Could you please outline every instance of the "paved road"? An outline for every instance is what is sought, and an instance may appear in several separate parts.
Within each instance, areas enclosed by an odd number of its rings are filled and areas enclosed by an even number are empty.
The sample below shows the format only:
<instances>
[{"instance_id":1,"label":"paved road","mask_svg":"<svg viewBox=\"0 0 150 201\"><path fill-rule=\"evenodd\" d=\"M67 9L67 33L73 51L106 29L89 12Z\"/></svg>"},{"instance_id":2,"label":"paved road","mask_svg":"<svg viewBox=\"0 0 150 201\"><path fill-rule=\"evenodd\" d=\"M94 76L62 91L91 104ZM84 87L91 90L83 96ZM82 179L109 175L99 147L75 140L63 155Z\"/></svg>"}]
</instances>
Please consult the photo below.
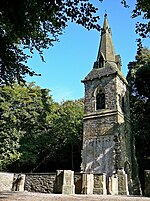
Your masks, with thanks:
<instances>
[{"instance_id":1,"label":"paved road","mask_svg":"<svg viewBox=\"0 0 150 201\"><path fill-rule=\"evenodd\" d=\"M142 197L135 197L125 196L113 196L109 195L105 196L101 195L69 195L51 194L34 193L24 192L0 192L0 201L38 201L150 201L150 198Z\"/></svg>"}]
</instances>

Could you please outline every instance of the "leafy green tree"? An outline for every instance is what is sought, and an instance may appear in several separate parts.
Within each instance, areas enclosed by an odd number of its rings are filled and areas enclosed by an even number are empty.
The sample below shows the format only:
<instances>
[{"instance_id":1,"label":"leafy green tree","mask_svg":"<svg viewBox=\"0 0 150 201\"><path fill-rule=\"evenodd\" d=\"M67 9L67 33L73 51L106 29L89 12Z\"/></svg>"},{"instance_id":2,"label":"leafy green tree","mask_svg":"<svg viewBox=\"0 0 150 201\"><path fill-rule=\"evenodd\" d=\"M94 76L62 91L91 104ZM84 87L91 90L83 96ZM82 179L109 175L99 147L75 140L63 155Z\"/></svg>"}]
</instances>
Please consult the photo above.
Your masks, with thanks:
<instances>
[{"instance_id":1,"label":"leafy green tree","mask_svg":"<svg viewBox=\"0 0 150 201\"><path fill-rule=\"evenodd\" d=\"M16 161L15 166L16 168L20 168L16 165L22 166L25 164L30 168L37 162L38 158L38 153L41 148L40 138L44 135L51 124L52 120L50 114L52 114L52 108L53 102L51 96L48 95L49 91L45 89L41 89L40 87L36 86L32 83L31 83L26 86L19 86L17 83L11 86L4 86L0 87L0 105L1 113L0 124L1 132L0 139L1 145L0 143L1 156L0 160L2 169Z\"/></svg>"},{"instance_id":2,"label":"leafy green tree","mask_svg":"<svg viewBox=\"0 0 150 201\"><path fill-rule=\"evenodd\" d=\"M0 89L0 150L0 170L21 171L27 172L32 171L46 171L44 165L51 169L49 166L48 161L53 161L54 168L64 167L63 160L67 161L65 168L70 168L74 169L74 162L79 162L75 167L80 165L80 153L82 141L82 130L83 108L83 100L73 101L67 101L60 104L54 102L49 94L49 90L40 88L33 83L26 85L13 84L12 86L1 86Z\"/></svg>"},{"instance_id":3,"label":"leafy green tree","mask_svg":"<svg viewBox=\"0 0 150 201\"><path fill-rule=\"evenodd\" d=\"M147 162L146 164L148 158L150 158L150 130L149 126L150 122L150 50L146 48L144 48L140 51L139 51L136 57L136 61L130 62L128 66L129 70L127 77L127 79L130 85L130 103L131 111L132 131L135 138L136 151L139 164L140 168L140 176L143 190L144 188L144 184L143 177L144 179L144 174L143 170L146 169L150 168L150 167Z\"/></svg>"},{"instance_id":4,"label":"leafy green tree","mask_svg":"<svg viewBox=\"0 0 150 201\"><path fill-rule=\"evenodd\" d=\"M34 49L38 51L43 61L44 60L42 54L43 50L53 45L54 41L58 41L58 36L63 33L64 28L67 26L68 21L73 21L77 23L82 25L88 29L96 28L99 29L100 27L96 23L99 17L95 15L97 9L87 0L77 0L73 1L69 0L53 0L49 1L45 0L27 0L23 1L17 0L1 0L0 13L0 70L0 83L12 83L17 80L22 81L26 74L32 75L36 74L26 65L27 60L29 56L22 49L28 49L32 54Z\"/></svg>"},{"instance_id":5,"label":"leafy green tree","mask_svg":"<svg viewBox=\"0 0 150 201\"><path fill-rule=\"evenodd\" d=\"M81 156L82 139L83 131L83 127L82 129L83 123L83 110L84 106L82 98L81 100L75 101L67 101L61 104L60 106L58 118L56 120L56 132L60 138L61 142L62 142L62 146L58 151L58 153L61 153L63 149L64 150L62 158L67 160L68 161L68 165L72 170L76 169L80 170Z\"/></svg>"},{"instance_id":6,"label":"leafy green tree","mask_svg":"<svg viewBox=\"0 0 150 201\"><path fill-rule=\"evenodd\" d=\"M19 141L20 137L25 133L17 127L16 124L16 119L17 121L15 114L16 106L17 104L19 108L18 102L16 102L15 96L16 96L18 92L16 89L15 94L13 88L6 86L4 87L0 87L0 133L0 169L3 170L1 169L5 170L7 165L12 163L12 162L16 160L20 157L20 153L18 150L20 146Z\"/></svg>"},{"instance_id":7,"label":"leafy green tree","mask_svg":"<svg viewBox=\"0 0 150 201\"><path fill-rule=\"evenodd\" d=\"M52 130L51 129L52 134L50 142L49 147L46 151L38 164L32 171L42 171L45 166L49 168L45 170L48 171L53 171L57 169L70 169L78 171L80 170L81 158L82 139L83 123L83 116L84 104L82 98L81 100L71 101L66 101L60 104L56 105L55 109L53 121Z\"/></svg>"}]
</instances>

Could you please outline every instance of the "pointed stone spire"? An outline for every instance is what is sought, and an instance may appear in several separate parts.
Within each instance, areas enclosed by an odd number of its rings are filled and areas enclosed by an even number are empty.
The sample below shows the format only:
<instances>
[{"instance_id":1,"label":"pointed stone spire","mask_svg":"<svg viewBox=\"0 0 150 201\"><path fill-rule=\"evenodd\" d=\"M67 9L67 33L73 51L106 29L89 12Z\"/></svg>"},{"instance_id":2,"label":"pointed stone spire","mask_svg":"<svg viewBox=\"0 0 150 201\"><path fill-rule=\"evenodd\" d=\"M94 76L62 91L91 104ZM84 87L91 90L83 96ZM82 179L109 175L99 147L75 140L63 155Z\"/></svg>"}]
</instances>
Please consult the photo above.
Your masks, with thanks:
<instances>
[{"instance_id":1,"label":"pointed stone spire","mask_svg":"<svg viewBox=\"0 0 150 201\"><path fill-rule=\"evenodd\" d=\"M114 48L113 44L112 39L111 31L108 24L107 14L105 14L104 17L104 22L103 27L101 32L101 36L100 45L98 53L97 62L98 62L100 66L98 67L104 67L106 62L115 62L115 55ZM102 62L103 60L103 64Z\"/></svg>"}]
</instances>

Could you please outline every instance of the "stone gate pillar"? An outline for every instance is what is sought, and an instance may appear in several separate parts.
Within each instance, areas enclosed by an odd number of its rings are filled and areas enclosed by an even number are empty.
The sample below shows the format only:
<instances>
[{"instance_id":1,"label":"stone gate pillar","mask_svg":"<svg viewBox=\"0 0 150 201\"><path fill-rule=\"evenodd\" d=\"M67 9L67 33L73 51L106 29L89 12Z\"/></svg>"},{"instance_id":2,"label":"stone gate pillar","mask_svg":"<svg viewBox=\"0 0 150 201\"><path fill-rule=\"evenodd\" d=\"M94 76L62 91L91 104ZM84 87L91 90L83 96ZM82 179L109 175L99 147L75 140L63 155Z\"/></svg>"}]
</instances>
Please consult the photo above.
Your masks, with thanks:
<instances>
[{"instance_id":1,"label":"stone gate pillar","mask_svg":"<svg viewBox=\"0 0 150 201\"><path fill-rule=\"evenodd\" d=\"M127 175L123 169L117 171L118 179L118 194L121 195L129 195L128 186L128 184Z\"/></svg>"},{"instance_id":2,"label":"stone gate pillar","mask_svg":"<svg viewBox=\"0 0 150 201\"><path fill-rule=\"evenodd\" d=\"M94 173L82 173L82 194L93 194L94 181L93 174Z\"/></svg>"},{"instance_id":3,"label":"stone gate pillar","mask_svg":"<svg viewBox=\"0 0 150 201\"><path fill-rule=\"evenodd\" d=\"M71 194L75 194L75 190L74 179L74 172L70 170L64 170L63 173L63 183L62 190L62 194L66 194L70 195Z\"/></svg>"}]
</instances>

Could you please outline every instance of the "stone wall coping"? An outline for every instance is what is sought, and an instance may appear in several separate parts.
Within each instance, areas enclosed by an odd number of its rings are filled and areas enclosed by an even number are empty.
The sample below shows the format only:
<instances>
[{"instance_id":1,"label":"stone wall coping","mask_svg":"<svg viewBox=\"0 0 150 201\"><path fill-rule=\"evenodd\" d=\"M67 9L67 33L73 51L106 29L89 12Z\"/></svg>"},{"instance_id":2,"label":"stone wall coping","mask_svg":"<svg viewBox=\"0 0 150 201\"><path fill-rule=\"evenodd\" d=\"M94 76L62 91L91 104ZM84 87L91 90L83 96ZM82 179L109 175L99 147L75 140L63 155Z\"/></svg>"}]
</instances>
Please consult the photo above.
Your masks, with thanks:
<instances>
[{"instance_id":1,"label":"stone wall coping","mask_svg":"<svg viewBox=\"0 0 150 201\"><path fill-rule=\"evenodd\" d=\"M100 175L106 175L106 173L100 173L88 172L83 172L80 174L87 174Z\"/></svg>"},{"instance_id":2,"label":"stone wall coping","mask_svg":"<svg viewBox=\"0 0 150 201\"><path fill-rule=\"evenodd\" d=\"M56 175L56 172L47 172L45 173L23 173L26 175ZM79 174L80 175L82 173L78 172L74 172L74 175L78 175Z\"/></svg>"},{"instance_id":3,"label":"stone wall coping","mask_svg":"<svg viewBox=\"0 0 150 201\"><path fill-rule=\"evenodd\" d=\"M0 172L0 174L14 174L16 173L6 172Z\"/></svg>"},{"instance_id":4,"label":"stone wall coping","mask_svg":"<svg viewBox=\"0 0 150 201\"><path fill-rule=\"evenodd\" d=\"M56 175L56 172L48 172L46 173L25 173L25 175Z\"/></svg>"}]
</instances>

